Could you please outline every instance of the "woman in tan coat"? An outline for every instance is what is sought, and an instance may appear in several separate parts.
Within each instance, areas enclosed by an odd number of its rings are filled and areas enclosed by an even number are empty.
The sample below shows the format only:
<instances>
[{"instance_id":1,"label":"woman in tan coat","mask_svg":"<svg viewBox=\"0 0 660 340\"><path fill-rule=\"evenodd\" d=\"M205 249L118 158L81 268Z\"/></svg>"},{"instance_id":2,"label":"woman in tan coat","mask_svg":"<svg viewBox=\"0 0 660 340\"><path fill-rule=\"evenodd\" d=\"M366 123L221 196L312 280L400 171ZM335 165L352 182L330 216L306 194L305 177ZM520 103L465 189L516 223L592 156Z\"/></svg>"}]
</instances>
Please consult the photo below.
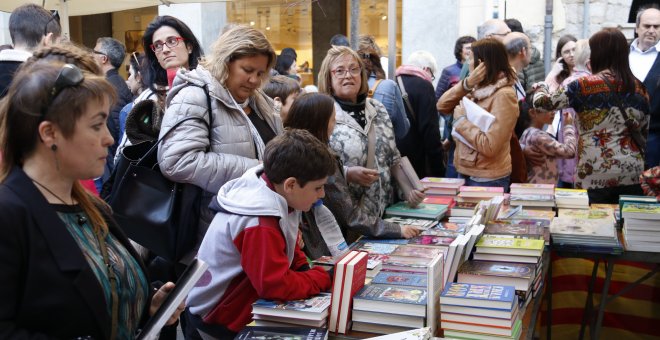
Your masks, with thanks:
<instances>
[{"instance_id":1,"label":"woman in tan coat","mask_svg":"<svg viewBox=\"0 0 660 340\"><path fill-rule=\"evenodd\" d=\"M509 64L505 48L501 42L493 39L484 39L472 44L473 59L470 63L470 76L454 86L441 97L437 104L438 112L454 112L453 130L465 139L469 145L456 139L457 143L454 159L454 163L459 174L466 178L466 186L492 186L503 187L508 190L512 168L509 142L519 113L516 96L513 86L517 76ZM466 97L496 117L489 129L485 132L466 118L461 99Z\"/></svg>"}]
</instances>

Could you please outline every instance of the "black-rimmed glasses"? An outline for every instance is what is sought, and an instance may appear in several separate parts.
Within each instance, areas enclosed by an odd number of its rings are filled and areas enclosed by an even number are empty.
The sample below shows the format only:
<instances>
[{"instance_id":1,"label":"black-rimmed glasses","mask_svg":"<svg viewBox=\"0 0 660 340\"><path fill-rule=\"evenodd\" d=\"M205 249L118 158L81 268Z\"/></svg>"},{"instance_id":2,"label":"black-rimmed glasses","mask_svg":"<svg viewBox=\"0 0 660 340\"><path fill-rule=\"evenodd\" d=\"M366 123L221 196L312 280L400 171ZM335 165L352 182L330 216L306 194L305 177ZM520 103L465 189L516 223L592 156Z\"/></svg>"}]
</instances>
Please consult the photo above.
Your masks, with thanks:
<instances>
[{"instance_id":1,"label":"black-rimmed glasses","mask_svg":"<svg viewBox=\"0 0 660 340\"><path fill-rule=\"evenodd\" d=\"M52 104L53 102L63 89L80 85L84 79L84 75L82 71L76 66L72 64L65 64L60 70L53 86L49 94L49 96L45 106L42 112L42 119L44 118L48 109Z\"/></svg>"},{"instance_id":2,"label":"black-rimmed glasses","mask_svg":"<svg viewBox=\"0 0 660 340\"><path fill-rule=\"evenodd\" d=\"M46 23L44 27L44 36L47 36L49 32L48 29L49 24L53 21L57 21L59 25L59 15L57 10L52 11L52 15L48 21Z\"/></svg>"}]
</instances>

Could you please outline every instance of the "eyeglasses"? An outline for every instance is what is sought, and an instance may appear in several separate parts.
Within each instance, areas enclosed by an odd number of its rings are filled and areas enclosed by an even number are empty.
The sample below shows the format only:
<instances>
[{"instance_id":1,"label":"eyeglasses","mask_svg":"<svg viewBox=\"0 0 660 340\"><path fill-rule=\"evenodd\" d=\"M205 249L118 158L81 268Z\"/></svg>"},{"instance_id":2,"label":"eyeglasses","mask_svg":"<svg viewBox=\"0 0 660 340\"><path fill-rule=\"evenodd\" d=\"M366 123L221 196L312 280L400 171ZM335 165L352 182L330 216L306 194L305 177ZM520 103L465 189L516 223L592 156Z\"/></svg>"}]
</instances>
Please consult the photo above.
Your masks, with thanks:
<instances>
[{"instance_id":1,"label":"eyeglasses","mask_svg":"<svg viewBox=\"0 0 660 340\"><path fill-rule=\"evenodd\" d=\"M139 68L140 64L140 63L137 56L136 52L132 52L132 57L138 66Z\"/></svg>"},{"instance_id":2,"label":"eyeglasses","mask_svg":"<svg viewBox=\"0 0 660 340\"><path fill-rule=\"evenodd\" d=\"M163 49L165 45L169 48L171 49L177 46L178 46L179 42L181 41L185 41L185 39L181 37L175 37L174 36L166 38L165 42L159 41L157 41L150 45L150 48L155 52L161 52Z\"/></svg>"},{"instance_id":3,"label":"eyeglasses","mask_svg":"<svg viewBox=\"0 0 660 340\"><path fill-rule=\"evenodd\" d=\"M44 36L47 36L49 32L48 29L49 24L53 21L57 21L59 25L59 15L57 10L52 11L52 15L46 23L44 27Z\"/></svg>"},{"instance_id":4,"label":"eyeglasses","mask_svg":"<svg viewBox=\"0 0 660 340\"><path fill-rule=\"evenodd\" d=\"M334 70L331 71L334 75L341 78L344 77L348 74L355 76L356 75L360 74L361 70L361 68L359 67L355 67L350 69L349 70L341 68Z\"/></svg>"},{"instance_id":5,"label":"eyeglasses","mask_svg":"<svg viewBox=\"0 0 660 340\"><path fill-rule=\"evenodd\" d=\"M100 55L107 56L107 54L103 52L95 50L92 50L94 54L98 54Z\"/></svg>"},{"instance_id":6,"label":"eyeglasses","mask_svg":"<svg viewBox=\"0 0 660 340\"><path fill-rule=\"evenodd\" d=\"M426 68L428 72L429 72L431 76L431 80L435 80L435 77L433 73L430 68Z\"/></svg>"},{"instance_id":7,"label":"eyeglasses","mask_svg":"<svg viewBox=\"0 0 660 340\"><path fill-rule=\"evenodd\" d=\"M59 72L52 89L51 89L47 103L42 112L42 119L45 117L47 110L52 104L53 102L63 89L80 85L84 79L84 75L81 69L72 64L65 64Z\"/></svg>"}]
</instances>

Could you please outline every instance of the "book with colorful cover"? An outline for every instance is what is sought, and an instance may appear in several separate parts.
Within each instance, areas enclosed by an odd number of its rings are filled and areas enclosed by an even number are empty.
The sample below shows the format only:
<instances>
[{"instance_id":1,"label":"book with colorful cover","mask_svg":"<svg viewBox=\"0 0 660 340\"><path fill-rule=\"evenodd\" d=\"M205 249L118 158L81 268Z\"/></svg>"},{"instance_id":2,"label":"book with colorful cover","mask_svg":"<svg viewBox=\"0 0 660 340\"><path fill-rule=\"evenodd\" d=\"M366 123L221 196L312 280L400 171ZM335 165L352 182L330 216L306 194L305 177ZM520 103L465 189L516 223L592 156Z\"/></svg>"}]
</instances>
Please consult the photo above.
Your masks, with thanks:
<instances>
[{"instance_id":1,"label":"book with colorful cover","mask_svg":"<svg viewBox=\"0 0 660 340\"><path fill-rule=\"evenodd\" d=\"M312 298L288 301L279 301L259 299L251 305L253 314L257 314L277 316L288 316L294 318L298 318L310 320L321 320L327 317L331 301L331 293L320 293Z\"/></svg>"},{"instance_id":2,"label":"book with colorful cover","mask_svg":"<svg viewBox=\"0 0 660 340\"><path fill-rule=\"evenodd\" d=\"M445 288L441 295L441 303L443 304L474 307L493 308L510 310L514 308L516 300L515 288L512 286L461 283L450 283Z\"/></svg>"},{"instance_id":3,"label":"book with colorful cover","mask_svg":"<svg viewBox=\"0 0 660 340\"><path fill-rule=\"evenodd\" d=\"M589 201L588 195L586 189L577 189L559 188L555 188L555 198L557 206L560 207L581 206L588 207Z\"/></svg>"},{"instance_id":4,"label":"book with colorful cover","mask_svg":"<svg viewBox=\"0 0 660 340\"><path fill-rule=\"evenodd\" d=\"M460 190L459 197L489 197L500 196L504 194L504 187L493 187L471 186L461 186L459 190Z\"/></svg>"},{"instance_id":5,"label":"book with colorful cover","mask_svg":"<svg viewBox=\"0 0 660 340\"><path fill-rule=\"evenodd\" d=\"M553 195L555 190L555 184L530 183L512 183L510 186L510 192L513 196L513 194L534 194L549 195Z\"/></svg>"},{"instance_id":6,"label":"book with colorful cover","mask_svg":"<svg viewBox=\"0 0 660 340\"><path fill-rule=\"evenodd\" d=\"M323 340L328 338L328 330L321 328L289 327L277 327L255 326L247 326L241 330L234 339L237 340L253 340L276 339L314 340Z\"/></svg>"},{"instance_id":7,"label":"book with colorful cover","mask_svg":"<svg viewBox=\"0 0 660 340\"><path fill-rule=\"evenodd\" d=\"M460 235L464 234L464 232L455 231L442 229L435 228L431 228L420 233L420 236L432 236L443 237L454 238Z\"/></svg>"},{"instance_id":8,"label":"book with colorful cover","mask_svg":"<svg viewBox=\"0 0 660 340\"><path fill-rule=\"evenodd\" d=\"M396 223L403 226L409 226L421 230L426 230L436 225L439 222L436 220L422 219L408 218L393 216L383 219L389 222Z\"/></svg>"},{"instance_id":9,"label":"book with colorful cover","mask_svg":"<svg viewBox=\"0 0 660 340\"><path fill-rule=\"evenodd\" d=\"M385 211L387 215L394 216L412 217L417 218L435 219L439 219L444 216L444 215L447 210L447 206L443 205L429 204L420 203L417 207L413 208L409 207L406 202L399 202L395 204L387 207Z\"/></svg>"},{"instance_id":10,"label":"book with colorful cover","mask_svg":"<svg viewBox=\"0 0 660 340\"><path fill-rule=\"evenodd\" d=\"M517 238L497 237L485 235L477 242L477 252L487 253L502 254L528 256L541 256L542 253L545 246L545 241L541 239L525 239Z\"/></svg>"},{"instance_id":11,"label":"book with colorful cover","mask_svg":"<svg viewBox=\"0 0 660 340\"><path fill-rule=\"evenodd\" d=\"M407 239L388 239L378 238L362 237L357 241L353 243L350 247L351 249L355 249L359 244L364 243L377 243L388 244L397 245L408 244L408 243Z\"/></svg>"},{"instance_id":12,"label":"book with colorful cover","mask_svg":"<svg viewBox=\"0 0 660 340\"><path fill-rule=\"evenodd\" d=\"M387 310L387 306L396 306L396 310L401 314L405 315L422 316L426 316L427 293L427 289L420 287L407 287L405 286L374 284L373 283L364 287L354 297L354 308L357 310L365 310L380 311Z\"/></svg>"},{"instance_id":13,"label":"book with colorful cover","mask_svg":"<svg viewBox=\"0 0 660 340\"><path fill-rule=\"evenodd\" d=\"M448 188L453 188L457 189L465 184L465 179L461 178L449 178L429 177L425 177L420 180L424 186L424 187L429 188L433 187Z\"/></svg>"},{"instance_id":14,"label":"book with colorful cover","mask_svg":"<svg viewBox=\"0 0 660 340\"><path fill-rule=\"evenodd\" d=\"M380 272L373 278L372 283L375 284L381 284L396 285L418 287L426 288L428 284L428 276L424 274L403 273L397 272Z\"/></svg>"},{"instance_id":15,"label":"book with colorful cover","mask_svg":"<svg viewBox=\"0 0 660 340\"><path fill-rule=\"evenodd\" d=\"M447 247L453 242L456 237L450 237L431 235L419 235L408 240L408 243L412 245L421 245L442 246ZM454 235L457 236L459 235Z\"/></svg>"},{"instance_id":16,"label":"book with colorful cover","mask_svg":"<svg viewBox=\"0 0 660 340\"><path fill-rule=\"evenodd\" d=\"M647 219L656 220L660 219L660 203L646 203L624 202L621 210L623 219L633 218L636 219Z\"/></svg>"},{"instance_id":17,"label":"book with colorful cover","mask_svg":"<svg viewBox=\"0 0 660 340\"><path fill-rule=\"evenodd\" d=\"M425 273L427 272L429 264L430 264L432 259L426 258L422 258L406 256L380 255L383 257L381 259L383 264L382 266L383 270L400 271L410 272Z\"/></svg>"},{"instance_id":18,"label":"book with colorful cover","mask_svg":"<svg viewBox=\"0 0 660 340\"><path fill-rule=\"evenodd\" d=\"M357 242L355 246L351 249L358 251L363 251L367 252L371 254L386 254L384 255L390 254L396 250L399 246L398 244L394 244L373 242L361 241Z\"/></svg>"},{"instance_id":19,"label":"book with colorful cover","mask_svg":"<svg viewBox=\"0 0 660 340\"><path fill-rule=\"evenodd\" d=\"M408 245L401 245L394 251L389 255L394 256L406 256L422 258L426 258L431 259L443 252L437 247L423 247L416 245L410 244Z\"/></svg>"},{"instance_id":20,"label":"book with colorful cover","mask_svg":"<svg viewBox=\"0 0 660 340\"><path fill-rule=\"evenodd\" d=\"M422 202L423 203L428 204L432 204L447 205L449 209L455 204L455 201L453 197L445 196L426 196Z\"/></svg>"},{"instance_id":21,"label":"book with colorful cover","mask_svg":"<svg viewBox=\"0 0 660 340\"><path fill-rule=\"evenodd\" d=\"M502 262L480 261L471 260L464 263L461 267L458 274L458 282L481 284L490 284L513 285L518 290L525 291L529 290L530 285L535 277L536 271L536 265L527 263L514 263Z\"/></svg>"}]
</instances>

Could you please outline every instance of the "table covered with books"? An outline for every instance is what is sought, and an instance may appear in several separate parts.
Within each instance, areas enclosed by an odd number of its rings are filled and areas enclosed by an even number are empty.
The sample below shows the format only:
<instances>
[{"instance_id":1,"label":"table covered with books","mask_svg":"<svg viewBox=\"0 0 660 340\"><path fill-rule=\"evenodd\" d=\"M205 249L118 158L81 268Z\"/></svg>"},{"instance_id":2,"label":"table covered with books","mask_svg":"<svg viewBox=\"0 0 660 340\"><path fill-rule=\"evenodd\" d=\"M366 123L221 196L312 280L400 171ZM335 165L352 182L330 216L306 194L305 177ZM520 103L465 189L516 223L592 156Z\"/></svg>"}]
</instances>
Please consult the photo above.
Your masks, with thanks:
<instances>
[{"instance_id":1,"label":"table covered with books","mask_svg":"<svg viewBox=\"0 0 660 340\"><path fill-rule=\"evenodd\" d=\"M262 326L286 325L324 328L333 339L359 339L417 330L416 337L399 335L390 339L426 339L436 336L465 339L491 339L578 338L583 320L591 320L592 337L608 338L613 331L619 338L660 336L660 327L643 326L660 320L660 275L654 275L660 268L660 206L657 214L634 210L642 205L621 206L627 222L619 233L616 228L621 211L619 206L590 205L585 190L555 189L553 185L511 184L511 194L504 194L501 188L463 187L460 179L425 178L421 181L427 189L427 199L415 210L399 204L386 208L386 217L392 221L422 229L421 235L410 239L378 239L363 237L350 246L350 250L341 257L319 259L312 264L334 267L333 287L315 314L294 314L290 316L254 309L255 324ZM605 291L614 296L628 282L635 283L636 289L625 288L623 296L603 304L603 308L585 302ZM633 330L618 331L611 317L620 318L625 327L632 323ZM601 326L607 327L607 332L598 333ZM646 202L651 208L659 203Z\"/></svg>"}]
</instances>

